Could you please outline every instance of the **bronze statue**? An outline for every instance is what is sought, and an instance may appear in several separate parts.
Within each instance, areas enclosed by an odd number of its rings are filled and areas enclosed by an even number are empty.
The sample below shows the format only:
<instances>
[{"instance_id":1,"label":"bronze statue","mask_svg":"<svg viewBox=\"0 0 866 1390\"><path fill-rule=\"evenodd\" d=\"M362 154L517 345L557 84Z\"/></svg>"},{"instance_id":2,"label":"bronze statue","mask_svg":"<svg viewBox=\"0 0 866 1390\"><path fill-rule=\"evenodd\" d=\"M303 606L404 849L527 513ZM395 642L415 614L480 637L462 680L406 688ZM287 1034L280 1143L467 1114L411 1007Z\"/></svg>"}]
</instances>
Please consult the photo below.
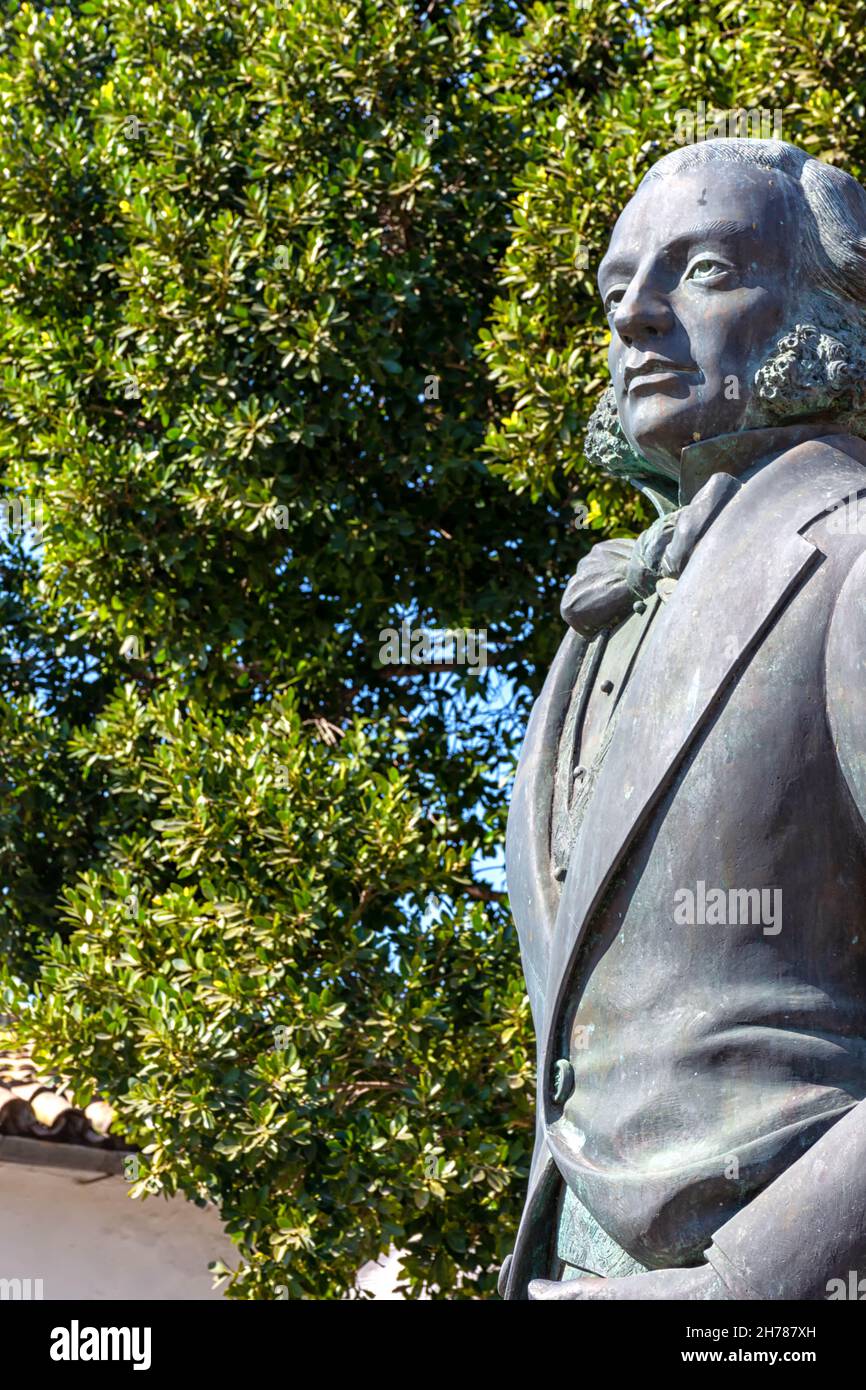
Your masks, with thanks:
<instances>
[{"instance_id":1,"label":"bronze statue","mask_svg":"<svg viewBox=\"0 0 866 1390\"><path fill-rule=\"evenodd\" d=\"M824 1299L866 1272L866 446L866 193L851 177L780 141L718 139L675 150L651 168L615 226L597 278L609 324L611 386L590 424L587 454L646 493L660 515L636 541L603 541L580 563L562 602L568 630L531 717L513 794L507 842L508 881L538 1038L537 1136L525 1211L499 1286L508 1299Z\"/></svg>"}]
</instances>

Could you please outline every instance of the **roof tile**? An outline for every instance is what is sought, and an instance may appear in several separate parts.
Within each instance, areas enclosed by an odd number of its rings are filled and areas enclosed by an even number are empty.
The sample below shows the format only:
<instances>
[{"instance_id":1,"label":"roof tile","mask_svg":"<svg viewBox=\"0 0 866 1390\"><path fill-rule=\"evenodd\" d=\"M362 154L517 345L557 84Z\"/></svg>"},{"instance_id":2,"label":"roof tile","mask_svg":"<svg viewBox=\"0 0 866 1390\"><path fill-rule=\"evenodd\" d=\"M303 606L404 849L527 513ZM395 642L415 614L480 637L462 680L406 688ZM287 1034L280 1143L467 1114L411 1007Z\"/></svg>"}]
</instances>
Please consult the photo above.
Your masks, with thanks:
<instances>
[{"instance_id":1,"label":"roof tile","mask_svg":"<svg viewBox=\"0 0 866 1390\"><path fill-rule=\"evenodd\" d=\"M84 1110L75 1106L67 1094L39 1077L26 1048L0 1051L0 1135L42 1139L51 1142L103 1147L122 1150L128 1148L122 1139L110 1132L116 1113L105 1101L95 1099Z\"/></svg>"}]
</instances>

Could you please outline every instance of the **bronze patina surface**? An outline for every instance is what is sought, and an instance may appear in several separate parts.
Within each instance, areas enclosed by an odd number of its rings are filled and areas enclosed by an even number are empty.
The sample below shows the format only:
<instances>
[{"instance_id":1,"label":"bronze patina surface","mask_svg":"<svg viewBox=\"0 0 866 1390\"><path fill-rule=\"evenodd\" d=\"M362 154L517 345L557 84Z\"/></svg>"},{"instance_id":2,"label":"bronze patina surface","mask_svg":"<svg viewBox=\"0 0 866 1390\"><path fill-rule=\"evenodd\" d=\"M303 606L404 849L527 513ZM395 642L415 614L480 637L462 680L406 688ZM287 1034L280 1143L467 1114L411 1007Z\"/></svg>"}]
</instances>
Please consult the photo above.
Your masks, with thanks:
<instances>
[{"instance_id":1,"label":"bronze patina surface","mask_svg":"<svg viewBox=\"0 0 866 1390\"><path fill-rule=\"evenodd\" d=\"M582 561L562 600L567 632L530 721L513 794L507 845L508 882L538 1039L537 1133L529 1190L516 1244L499 1285L508 1299L823 1299L854 1270L866 1275L866 431L866 194L852 178L780 141L715 140L677 150L653 167L618 220L597 278L610 328L610 387L587 433L587 454L652 497L660 517L638 540L602 542Z\"/></svg>"}]
</instances>

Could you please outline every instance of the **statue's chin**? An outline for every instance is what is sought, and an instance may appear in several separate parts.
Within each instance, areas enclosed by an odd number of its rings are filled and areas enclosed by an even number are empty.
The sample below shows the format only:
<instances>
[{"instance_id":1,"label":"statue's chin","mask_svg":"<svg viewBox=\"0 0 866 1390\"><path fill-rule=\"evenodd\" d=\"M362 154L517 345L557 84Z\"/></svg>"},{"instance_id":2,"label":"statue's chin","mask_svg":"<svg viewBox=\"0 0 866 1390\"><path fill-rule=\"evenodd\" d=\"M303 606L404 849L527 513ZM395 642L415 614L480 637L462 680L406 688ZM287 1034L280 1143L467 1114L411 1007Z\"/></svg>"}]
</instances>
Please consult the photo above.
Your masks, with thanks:
<instances>
[{"instance_id":1,"label":"statue's chin","mask_svg":"<svg viewBox=\"0 0 866 1390\"><path fill-rule=\"evenodd\" d=\"M678 477L682 449L698 441L735 431L746 425L742 409L731 411L709 409L704 401L701 408L677 408L683 404L659 393L640 402L624 432L632 447L656 469L671 477Z\"/></svg>"},{"instance_id":2,"label":"statue's chin","mask_svg":"<svg viewBox=\"0 0 866 1390\"><path fill-rule=\"evenodd\" d=\"M678 432L668 438L660 437L658 429L633 435L627 431L626 436L632 449L649 463L655 472L677 480L679 474L681 448L690 441L687 436L683 436Z\"/></svg>"},{"instance_id":3,"label":"statue's chin","mask_svg":"<svg viewBox=\"0 0 866 1390\"><path fill-rule=\"evenodd\" d=\"M706 412L695 408L692 402L675 399L663 392L659 391L628 402L624 431L632 447L655 467L667 473L677 473L681 448L694 441L695 432L700 431L703 438L701 416L706 429Z\"/></svg>"}]
</instances>

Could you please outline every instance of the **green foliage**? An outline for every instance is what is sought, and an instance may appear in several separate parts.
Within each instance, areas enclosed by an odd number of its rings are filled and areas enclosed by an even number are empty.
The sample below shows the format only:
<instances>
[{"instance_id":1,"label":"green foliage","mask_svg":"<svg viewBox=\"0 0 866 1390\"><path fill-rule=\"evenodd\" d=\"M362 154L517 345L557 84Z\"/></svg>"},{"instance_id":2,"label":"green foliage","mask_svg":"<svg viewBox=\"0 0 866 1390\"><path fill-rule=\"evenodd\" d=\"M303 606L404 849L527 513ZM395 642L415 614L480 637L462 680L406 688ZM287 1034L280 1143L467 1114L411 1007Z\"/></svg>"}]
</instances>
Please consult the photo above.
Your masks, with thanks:
<instances>
[{"instance_id":1,"label":"green foliage","mask_svg":"<svg viewBox=\"0 0 866 1390\"><path fill-rule=\"evenodd\" d=\"M4 495L43 502L43 543L6 537L0 556L0 870L0 935L7 1011L54 1075L108 1096L146 1160L142 1184L216 1202L238 1245L233 1296L344 1297L360 1264L394 1245L405 1251L409 1295L490 1296L522 1202L532 1130L530 1027L507 904L479 880L479 860L501 848L507 776L527 709L561 634L557 596L589 539L569 526L574 501L588 505L594 538L646 524L641 503L587 467L581 435L604 378L605 333L592 279L617 212L652 159L672 145L678 108L779 107L786 137L860 175L866 165L859 6L678 3L343 0L5 3L0 42L0 462ZM408 616L416 626L487 628L492 671L402 675L380 664L380 632Z\"/></svg>"},{"instance_id":2,"label":"green foliage","mask_svg":"<svg viewBox=\"0 0 866 1390\"><path fill-rule=\"evenodd\" d=\"M27 1023L46 1054L83 1089L109 1076L122 1090L119 1105L145 1156L137 1191L148 1185L216 1201L246 1260L233 1291L250 1297L336 1295L351 1287L360 1265L393 1240L411 1253L410 1278L449 1289L465 1267L484 1266L505 1237L493 1235L499 1198L526 1149L528 1059L525 998L514 969L512 932L502 919L490 923L478 903L423 911L433 885L449 886L462 873L462 854L447 844L448 825L426 825L395 750L372 747L356 725L334 746L309 738L291 699L274 703L233 732L218 716L167 692L146 703L128 686L90 733L72 740L83 765L110 768L112 796L120 805L146 803L153 808L152 832L118 839L111 868L82 876L65 900L71 939L52 943Z\"/></svg>"}]
</instances>

